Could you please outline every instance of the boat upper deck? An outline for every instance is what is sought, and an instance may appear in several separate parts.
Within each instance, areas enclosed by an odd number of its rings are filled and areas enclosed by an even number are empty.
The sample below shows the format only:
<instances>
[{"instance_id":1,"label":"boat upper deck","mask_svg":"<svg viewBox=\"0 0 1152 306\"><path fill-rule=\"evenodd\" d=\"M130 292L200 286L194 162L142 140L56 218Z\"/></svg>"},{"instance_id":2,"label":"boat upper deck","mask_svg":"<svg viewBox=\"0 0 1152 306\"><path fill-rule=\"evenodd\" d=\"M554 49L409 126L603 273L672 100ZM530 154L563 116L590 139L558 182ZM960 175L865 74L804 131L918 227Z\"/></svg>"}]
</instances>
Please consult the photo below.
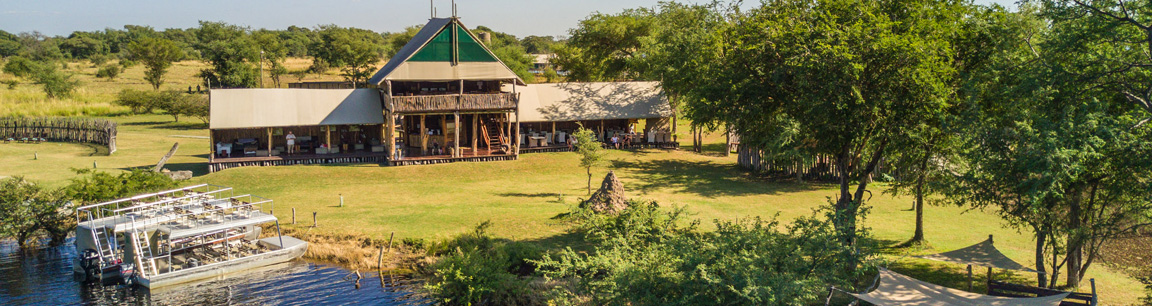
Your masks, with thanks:
<instances>
[{"instance_id":1,"label":"boat upper deck","mask_svg":"<svg viewBox=\"0 0 1152 306\"><path fill-rule=\"evenodd\" d=\"M87 229L104 228L117 232L140 230L159 230L168 234L172 237L186 237L231 228L259 224L276 221L275 217L263 211L272 209L272 200L252 195L231 196L231 188L209 185L199 185L187 188L162 192L113 201L77 208L77 217L78 227Z\"/></svg>"}]
</instances>

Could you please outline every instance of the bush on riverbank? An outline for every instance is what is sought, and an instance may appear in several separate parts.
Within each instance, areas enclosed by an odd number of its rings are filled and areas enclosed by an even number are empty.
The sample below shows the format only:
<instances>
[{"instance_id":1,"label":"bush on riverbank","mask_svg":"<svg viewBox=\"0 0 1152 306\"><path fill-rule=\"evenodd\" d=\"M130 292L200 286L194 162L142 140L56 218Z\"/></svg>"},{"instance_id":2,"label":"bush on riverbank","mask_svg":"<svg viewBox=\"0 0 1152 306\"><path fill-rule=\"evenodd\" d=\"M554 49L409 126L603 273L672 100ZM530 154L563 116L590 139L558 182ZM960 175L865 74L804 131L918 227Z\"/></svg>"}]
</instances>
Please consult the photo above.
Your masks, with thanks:
<instances>
[{"instance_id":1,"label":"bush on riverbank","mask_svg":"<svg viewBox=\"0 0 1152 306\"><path fill-rule=\"evenodd\" d=\"M575 232L582 233L592 249L585 253L568 248L546 256L535 245L495 240L484 233L487 221L474 231L445 242L439 252L447 251L431 268L430 279L425 289L440 302L453 305L540 305L544 304L609 305L799 305L817 302L826 296L829 284L849 289L863 273L871 270L870 251L844 247L837 238L838 233L829 221L815 216L798 218L786 226L757 218L732 221L716 221L716 231L708 232L698 230L698 220L689 220L683 208L662 209L654 202L631 202L619 214L598 214L583 208L574 208L567 216Z\"/></svg>"},{"instance_id":2,"label":"bush on riverbank","mask_svg":"<svg viewBox=\"0 0 1152 306\"><path fill-rule=\"evenodd\" d=\"M428 268L429 280L424 288L434 298L440 303L448 305L542 305L546 302L539 293L544 290L530 276L535 275L535 265L530 261L542 257L543 251L535 245L521 242L511 242L492 238L486 231L492 224L487 221L477 226L473 232L460 235L443 243L434 244L428 248L429 255L441 255L439 260Z\"/></svg>"}]
</instances>

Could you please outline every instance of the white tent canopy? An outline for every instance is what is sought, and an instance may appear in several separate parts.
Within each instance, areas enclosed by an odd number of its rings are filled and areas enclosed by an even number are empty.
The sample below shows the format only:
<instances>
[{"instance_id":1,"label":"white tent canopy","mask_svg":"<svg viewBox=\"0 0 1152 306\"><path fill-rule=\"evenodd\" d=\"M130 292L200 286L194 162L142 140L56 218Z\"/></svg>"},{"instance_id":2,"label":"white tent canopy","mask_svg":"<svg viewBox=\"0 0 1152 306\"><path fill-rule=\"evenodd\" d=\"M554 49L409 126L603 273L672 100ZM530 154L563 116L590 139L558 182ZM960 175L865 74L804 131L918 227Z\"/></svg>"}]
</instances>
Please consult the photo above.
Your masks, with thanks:
<instances>
[{"instance_id":1,"label":"white tent canopy","mask_svg":"<svg viewBox=\"0 0 1152 306\"><path fill-rule=\"evenodd\" d=\"M210 93L210 129L260 128L269 127L336 125L369 124L384 124L379 92L375 89L213 89Z\"/></svg>"},{"instance_id":2,"label":"white tent canopy","mask_svg":"<svg viewBox=\"0 0 1152 306\"><path fill-rule=\"evenodd\" d=\"M1057 306L1070 293L1064 293L1051 296L1028 298L998 297L963 291L928 283L881 268L877 288L867 293L846 293L858 299L877 305L943 306L958 305L1018 306Z\"/></svg>"},{"instance_id":3,"label":"white tent canopy","mask_svg":"<svg viewBox=\"0 0 1152 306\"><path fill-rule=\"evenodd\" d=\"M1002 253L994 246L992 237L990 235L987 240L967 247L947 252L923 256L919 256L920 258L968 265L981 266L1002 269L1032 272L1037 272L1009 258Z\"/></svg>"},{"instance_id":4,"label":"white tent canopy","mask_svg":"<svg viewBox=\"0 0 1152 306\"><path fill-rule=\"evenodd\" d=\"M519 109L521 122L543 122L566 121L663 118L673 116L672 109L658 82L574 82L566 83L532 84L525 86L517 86L515 91L520 93Z\"/></svg>"}]
</instances>

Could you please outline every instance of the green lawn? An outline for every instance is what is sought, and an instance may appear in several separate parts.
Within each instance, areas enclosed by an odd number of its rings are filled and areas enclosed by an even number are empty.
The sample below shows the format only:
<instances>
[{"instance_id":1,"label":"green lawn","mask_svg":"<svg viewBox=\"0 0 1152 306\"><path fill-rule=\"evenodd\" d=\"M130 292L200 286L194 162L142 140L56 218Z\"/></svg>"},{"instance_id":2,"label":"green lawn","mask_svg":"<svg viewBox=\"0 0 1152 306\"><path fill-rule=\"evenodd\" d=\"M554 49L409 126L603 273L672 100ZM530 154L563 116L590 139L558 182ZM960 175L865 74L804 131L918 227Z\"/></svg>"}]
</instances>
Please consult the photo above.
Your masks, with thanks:
<instances>
[{"instance_id":1,"label":"green lawn","mask_svg":"<svg viewBox=\"0 0 1152 306\"><path fill-rule=\"evenodd\" d=\"M169 161L169 169L193 170L197 175L190 183L209 183L235 187L237 191L275 199L275 213L287 224L291 208L297 208L298 229L311 225L311 212L318 212L320 227L311 231L326 234L361 234L383 239L393 232L400 238L440 239L461 233L488 219L495 223L491 231L499 237L541 242L551 246L569 241L564 224L551 220L585 195L586 176L573 153L524 154L518 161L399 167L382 167L377 164L292 166L231 169L207 175L205 163L210 149L206 139L207 131L201 123L173 123L168 115L112 117L122 123L118 140L119 150L110 157L94 146L75 144L0 144L0 176L21 175L54 186L62 186L71 175L70 167L93 167L116 170L154 165L175 141L182 144L178 154ZM643 150L639 151L610 151L607 165L594 169L594 189L609 169L621 178L630 197L655 200L664 205L682 205L710 226L709 220L759 216L769 218L778 214L782 221L810 214L835 194L834 186L825 184L771 182L751 176L735 167L735 156L724 157L716 152L698 154L688 151ZM953 207L929 207L926 211L926 233L932 248L914 251L919 254L956 249L995 235L998 246L1009 256L1023 263L1031 262L1031 238L1004 227L996 215ZM895 245L911 236L914 214L908 210L912 199L881 194L881 185L873 188L872 210L865 223L876 239ZM1120 305L1135 304L1143 291L1137 280L1097 264L1088 276L1096 278L1104 303ZM929 281L960 288L966 287L964 267L903 258L890 266ZM898 259L903 251L889 251L888 259ZM705 140L714 144L724 139L713 134ZM337 207L341 194L345 199L345 208ZM37 151L40 160L32 160Z\"/></svg>"}]
</instances>

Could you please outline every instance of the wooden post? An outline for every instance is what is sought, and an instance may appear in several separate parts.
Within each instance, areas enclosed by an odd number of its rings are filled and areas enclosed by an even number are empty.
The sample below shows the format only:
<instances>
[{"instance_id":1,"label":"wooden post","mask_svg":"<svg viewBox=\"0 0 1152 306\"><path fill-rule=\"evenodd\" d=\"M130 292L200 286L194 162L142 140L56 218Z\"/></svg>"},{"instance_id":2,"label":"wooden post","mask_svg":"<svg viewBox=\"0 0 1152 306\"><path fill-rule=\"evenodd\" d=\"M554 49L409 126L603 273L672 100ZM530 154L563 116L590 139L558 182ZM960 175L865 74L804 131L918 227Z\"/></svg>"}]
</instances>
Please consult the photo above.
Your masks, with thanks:
<instances>
[{"instance_id":1,"label":"wooden post","mask_svg":"<svg viewBox=\"0 0 1152 306\"><path fill-rule=\"evenodd\" d=\"M509 146L511 146L512 132L512 114L510 113L505 113L506 125L507 127L504 134L505 136L505 140L509 142Z\"/></svg>"},{"instance_id":2,"label":"wooden post","mask_svg":"<svg viewBox=\"0 0 1152 306\"><path fill-rule=\"evenodd\" d=\"M317 212L313 212L313 219L314 223L312 227L316 227L318 226L317 219Z\"/></svg>"},{"instance_id":3,"label":"wooden post","mask_svg":"<svg viewBox=\"0 0 1152 306\"><path fill-rule=\"evenodd\" d=\"M472 123L472 148L473 156L475 156L479 153L477 152L478 148L478 123L480 114L473 114L471 119Z\"/></svg>"},{"instance_id":4,"label":"wooden post","mask_svg":"<svg viewBox=\"0 0 1152 306\"><path fill-rule=\"evenodd\" d=\"M454 138L453 157L460 157L462 151L460 148L460 116L459 112L454 112ZM461 80L461 86L463 84Z\"/></svg>"},{"instance_id":5,"label":"wooden post","mask_svg":"<svg viewBox=\"0 0 1152 306\"><path fill-rule=\"evenodd\" d=\"M973 287L973 269L971 264L969 264L968 266L967 264L968 278L968 291L972 293Z\"/></svg>"},{"instance_id":6,"label":"wooden post","mask_svg":"<svg viewBox=\"0 0 1152 306\"><path fill-rule=\"evenodd\" d=\"M292 220L291 224L296 224L296 210L294 207L291 209L292 213Z\"/></svg>"},{"instance_id":7,"label":"wooden post","mask_svg":"<svg viewBox=\"0 0 1152 306\"><path fill-rule=\"evenodd\" d=\"M272 156L272 150L273 146L272 141L273 143L272 128L267 128L267 136L268 134L267 141L267 156Z\"/></svg>"},{"instance_id":8,"label":"wooden post","mask_svg":"<svg viewBox=\"0 0 1152 306\"><path fill-rule=\"evenodd\" d=\"M725 156L730 156L731 154L732 149L731 134L731 129L726 127L725 132L726 145L725 148Z\"/></svg>"},{"instance_id":9,"label":"wooden post","mask_svg":"<svg viewBox=\"0 0 1152 306\"><path fill-rule=\"evenodd\" d=\"M447 149L447 139L448 141L447 135L445 130L447 121L446 120L446 115L440 115L441 120L440 129L440 135L442 139L442 142L440 143L442 151Z\"/></svg>"},{"instance_id":10,"label":"wooden post","mask_svg":"<svg viewBox=\"0 0 1152 306\"><path fill-rule=\"evenodd\" d=\"M382 259L384 252L384 247L380 247L378 258L378 271L382 270Z\"/></svg>"},{"instance_id":11,"label":"wooden post","mask_svg":"<svg viewBox=\"0 0 1152 306\"><path fill-rule=\"evenodd\" d=\"M608 139L604 133L604 120L600 120L600 123L598 137L600 142L604 142Z\"/></svg>"},{"instance_id":12,"label":"wooden post","mask_svg":"<svg viewBox=\"0 0 1152 306\"><path fill-rule=\"evenodd\" d=\"M330 153L332 151L331 138L331 126L326 126L326 144L328 148L326 153Z\"/></svg>"},{"instance_id":13,"label":"wooden post","mask_svg":"<svg viewBox=\"0 0 1152 306\"><path fill-rule=\"evenodd\" d=\"M420 138L422 151L421 155L427 155L427 148L428 140L426 122L426 116L422 114L420 117L420 131L421 135Z\"/></svg>"},{"instance_id":14,"label":"wooden post","mask_svg":"<svg viewBox=\"0 0 1152 306\"><path fill-rule=\"evenodd\" d=\"M556 132L556 123L554 120L552 123L551 131L552 139L548 139L549 144L552 145L556 138L557 137Z\"/></svg>"}]
</instances>

